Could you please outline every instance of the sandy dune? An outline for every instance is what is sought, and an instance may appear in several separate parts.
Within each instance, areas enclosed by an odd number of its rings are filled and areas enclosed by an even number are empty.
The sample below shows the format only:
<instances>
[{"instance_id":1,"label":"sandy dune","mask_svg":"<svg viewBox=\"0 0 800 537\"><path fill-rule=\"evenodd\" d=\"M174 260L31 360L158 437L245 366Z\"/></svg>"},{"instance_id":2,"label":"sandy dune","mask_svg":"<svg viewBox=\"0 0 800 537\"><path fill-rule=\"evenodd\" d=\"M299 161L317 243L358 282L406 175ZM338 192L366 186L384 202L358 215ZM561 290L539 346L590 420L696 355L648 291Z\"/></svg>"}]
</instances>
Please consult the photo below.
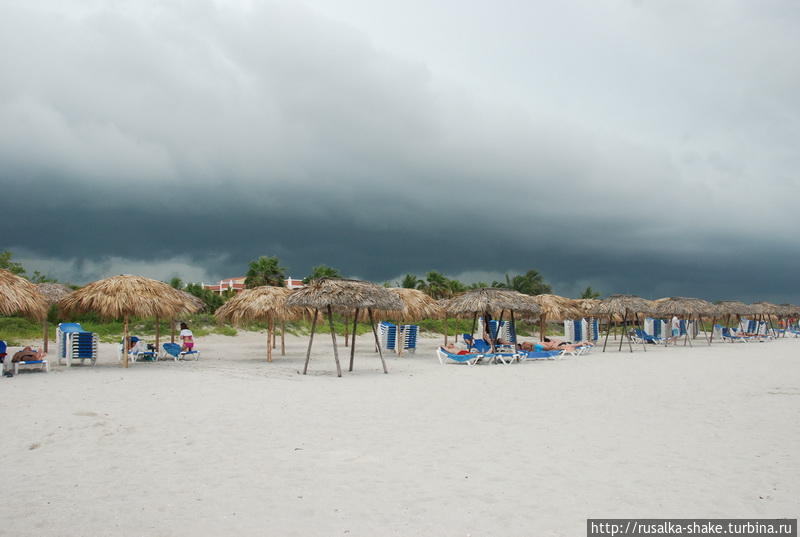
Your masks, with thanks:
<instances>
[{"instance_id":1,"label":"sandy dune","mask_svg":"<svg viewBox=\"0 0 800 537\"><path fill-rule=\"evenodd\" d=\"M390 375L384 375L366 336L359 339L355 372L336 378L329 338L318 338L308 377L300 375L306 339L288 337L289 356L265 363L263 334L246 334L201 338L202 361L145 363L124 370L118 367L113 345L103 345L97 367L56 367L48 374L29 372L1 382L4 433L0 439L0 482L4 497L0 536L218 536L230 535L335 536L582 536L586 517L797 517L800 508L800 340L787 339L763 344L700 344L693 348L660 348L513 365L440 366L433 351L440 339L422 339L416 355L389 358Z\"/></svg>"}]
</instances>

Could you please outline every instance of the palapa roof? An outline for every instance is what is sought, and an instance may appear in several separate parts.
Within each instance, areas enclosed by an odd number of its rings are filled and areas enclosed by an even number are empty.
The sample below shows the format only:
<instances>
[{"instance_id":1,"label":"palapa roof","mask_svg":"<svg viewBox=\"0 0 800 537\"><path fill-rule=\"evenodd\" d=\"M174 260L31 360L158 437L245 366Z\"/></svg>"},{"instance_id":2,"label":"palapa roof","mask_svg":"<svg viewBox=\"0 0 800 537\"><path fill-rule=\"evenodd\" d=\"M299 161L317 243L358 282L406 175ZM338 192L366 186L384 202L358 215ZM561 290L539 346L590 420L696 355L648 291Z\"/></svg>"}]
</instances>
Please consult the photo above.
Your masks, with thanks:
<instances>
[{"instance_id":1,"label":"palapa roof","mask_svg":"<svg viewBox=\"0 0 800 537\"><path fill-rule=\"evenodd\" d=\"M246 289L230 299L214 313L218 321L239 324L246 321L293 320L302 317L302 308L290 308L286 306L286 300L293 292L285 287L267 286L261 286L256 288Z\"/></svg>"},{"instance_id":2,"label":"palapa roof","mask_svg":"<svg viewBox=\"0 0 800 537\"><path fill-rule=\"evenodd\" d=\"M174 318L181 314L196 312L196 303L189 300L179 291L163 282L139 276L127 275L119 275L91 283L59 300L59 308L65 313L97 312L102 318L120 318L125 316Z\"/></svg>"},{"instance_id":3,"label":"palapa roof","mask_svg":"<svg viewBox=\"0 0 800 537\"><path fill-rule=\"evenodd\" d=\"M45 298L30 281L0 268L0 314L9 316L18 314L37 319L43 319L47 314L48 304Z\"/></svg>"},{"instance_id":4,"label":"palapa roof","mask_svg":"<svg viewBox=\"0 0 800 537\"><path fill-rule=\"evenodd\" d=\"M778 315L782 311L781 307L775 304L769 302L763 301L762 301L751 304L751 306L755 309L754 313L763 314L774 315Z\"/></svg>"},{"instance_id":5,"label":"palapa roof","mask_svg":"<svg viewBox=\"0 0 800 537\"><path fill-rule=\"evenodd\" d=\"M551 294L532 295L528 298L539 306L541 316L549 320L559 321L567 319L573 319L582 317L584 312L573 299Z\"/></svg>"},{"instance_id":6,"label":"palapa roof","mask_svg":"<svg viewBox=\"0 0 800 537\"><path fill-rule=\"evenodd\" d=\"M455 315L487 311L494 312L502 310L508 310L533 313L537 314L542 310L529 296L510 289L500 288L479 288L471 290L451 299L447 307L447 312Z\"/></svg>"},{"instance_id":7,"label":"palapa roof","mask_svg":"<svg viewBox=\"0 0 800 537\"><path fill-rule=\"evenodd\" d=\"M187 313L196 313L202 311L206 306L205 302L198 297L187 292L183 290L178 289L177 291L182 295L187 304L194 309L187 310Z\"/></svg>"},{"instance_id":8,"label":"palapa roof","mask_svg":"<svg viewBox=\"0 0 800 537\"><path fill-rule=\"evenodd\" d=\"M73 290L65 285L58 283L43 283L35 285L38 291L47 301L51 305L57 303L62 298L70 294Z\"/></svg>"},{"instance_id":9,"label":"palapa roof","mask_svg":"<svg viewBox=\"0 0 800 537\"><path fill-rule=\"evenodd\" d=\"M637 296L616 294L618 295L612 295L600 301L590 312L593 315L601 316L624 315L626 312L630 314L648 313L654 308L654 304L650 301Z\"/></svg>"},{"instance_id":10,"label":"palapa roof","mask_svg":"<svg viewBox=\"0 0 800 537\"><path fill-rule=\"evenodd\" d=\"M592 298L593 299L575 299L574 301L577 308L584 314L590 313L596 306L600 304L601 300Z\"/></svg>"},{"instance_id":11,"label":"palapa roof","mask_svg":"<svg viewBox=\"0 0 800 537\"><path fill-rule=\"evenodd\" d=\"M293 291L286 301L286 305L290 307L308 307L320 309L325 308L330 305L340 311L344 309L356 309L401 310L404 306L398 295L383 287L367 281L335 278L321 278L312 281L307 286Z\"/></svg>"},{"instance_id":12,"label":"palapa roof","mask_svg":"<svg viewBox=\"0 0 800 537\"><path fill-rule=\"evenodd\" d=\"M721 301L716 304L719 313L722 314L743 315L747 315L755 313L754 308L740 301Z\"/></svg>"},{"instance_id":13,"label":"palapa roof","mask_svg":"<svg viewBox=\"0 0 800 537\"><path fill-rule=\"evenodd\" d=\"M401 300L403 304L402 308L398 310L388 310L380 313L382 317L404 322L414 321L424 319L434 319L441 318L444 314L444 310L439 302L420 290L408 288L388 288L390 292L396 294Z\"/></svg>"},{"instance_id":14,"label":"palapa roof","mask_svg":"<svg viewBox=\"0 0 800 537\"><path fill-rule=\"evenodd\" d=\"M666 297L653 301L654 307L651 312L656 315L670 316L677 315L711 315L717 313L717 308L711 303L705 300L697 298L677 297Z\"/></svg>"},{"instance_id":15,"label":"palapa roof","mask_svg":"<svg viewBox=\"0 0 800 537\"><path fill-rule=\"evenodd\" d=\"M800 314L800 306L795 305L786 303L779 305L780 311L779 315L788 316L794 316Z\"/></svg>"}]
</instances>

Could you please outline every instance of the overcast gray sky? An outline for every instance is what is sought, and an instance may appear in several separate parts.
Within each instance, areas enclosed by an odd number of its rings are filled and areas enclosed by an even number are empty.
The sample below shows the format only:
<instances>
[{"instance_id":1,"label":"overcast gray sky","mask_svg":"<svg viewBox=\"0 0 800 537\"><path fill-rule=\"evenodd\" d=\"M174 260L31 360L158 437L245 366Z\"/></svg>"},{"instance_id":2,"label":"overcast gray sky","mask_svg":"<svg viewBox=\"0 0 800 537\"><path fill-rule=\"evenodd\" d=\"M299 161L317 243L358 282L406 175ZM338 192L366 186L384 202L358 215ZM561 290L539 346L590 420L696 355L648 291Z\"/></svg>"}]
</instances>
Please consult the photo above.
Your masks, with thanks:
<instances>
[{"instance_id":1,"label":"overcast gray sky","mask_svg":"<svg viewBox=\"0 0 800 537\"><path fill-rule=\"evenodd\" d=\"M244 274L248 261L260 255L278 255L295 278L324 262L348 275L382 281L433 270L469 280L490 280L536 267L561 294L574 295L589 284L604 293L629 292L652 298L668 295L800 302L798 286L800 177L800 3L788 0L701 0L429 1L307 0L303 2L0 0L0 183L5 207L0 249L10 249L29 267L78 284L119 272L207 281Z\"/></svg>"}]
</instances>

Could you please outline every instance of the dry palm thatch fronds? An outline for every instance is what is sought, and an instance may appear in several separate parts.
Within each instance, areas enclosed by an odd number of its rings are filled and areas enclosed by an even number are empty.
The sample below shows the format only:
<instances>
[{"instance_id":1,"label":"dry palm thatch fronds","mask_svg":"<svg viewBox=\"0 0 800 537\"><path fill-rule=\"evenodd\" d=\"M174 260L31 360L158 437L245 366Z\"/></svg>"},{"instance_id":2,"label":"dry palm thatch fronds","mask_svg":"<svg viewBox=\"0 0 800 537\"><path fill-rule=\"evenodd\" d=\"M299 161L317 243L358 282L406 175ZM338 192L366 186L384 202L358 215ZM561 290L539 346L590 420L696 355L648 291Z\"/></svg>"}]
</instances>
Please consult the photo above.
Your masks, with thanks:
<instances>
[{"instance_id":1,"label":"dry palm thatch fronds","mask_svg":"<svg viewBox=\"0 0 800 537\"><path fill-rule=\"evenodd\" d=\"M765 301L761 301L751 304L751 306L758 309L754 313L760 314L773 315L778 315L781 311L781 307L775 304Z\"/></svg>"},{"instance_id":2,"label":"dry palm thatch fronds","mask_svg":"<svg viewBox=\"0 0 800 537\"><path fill-rule=\"evenodd\" d=\"M720 314L731 315L749 315L755 313L752 307L740 301L719 301L716 305Z\"/></svg>"},{"instance_id":3,"label":"dry palm thatch fronds","mask_svg":"<svg viewBox=\"0 0 800 537\"><path fill-rule=\"evenodd\" d=\"M18 314L40 320L46 318L48 307L46 299L40 294L35 285L27 280L8 271L0 269L0 314L9 316Z\"/></svg>"},{"instance_id":4,"label":"dry palm thatch fronds","mask_svg":"<svg viewBox=\"0 0 800 537\"><path fill-rule=\"evenodd\" d=\"M568 319L573 319L583 317L583 311L576 302L572 299L551 294L532 295L529 299L539 306L541 317L551 321L562 321Z\"/></svg>"},{"instance_id":5,"label":"dry palm thatch fronds","mask_svg":"<svg viewBox=\"0 0 800 537\"><path fill-rule=\"evenodd\" d=\"M391 292L396 294L402 301L403 307L398 310L387 310L382 313L383 317L402 322L406 322L415 321L423 319L437 319L442 318L444 311L438 302L425 293L419 290L407 288L388 288Z\"/></svg>"},{"instance_id":6,"label":"dry palm thatch fronds","mask_svg":"<svg viewBox=\"0 0 800 537\"><path fill-rule=\"evenodd\" d=\"M652 302L637 296L616 294L618 295L612 295L600 301L590 312L592 315L601 316L610 316L616 314L625 316L626 314L629 316L633 314L648 313L655 307Z\"/></svg>"},{"instance_id":7,"label":"dry palm thatch fronds","mask_svg":"<svg viewBox=\"0 0 800 537\"><path fill-rule=\"evenodd\" d=\"M43 283L35 285L38 291L47 301L51 305L56 304L59 300L73 292L73 290L65 285L58 283Z\"/></svg>"},{"instance_id":8,"label":"dry palm thatch fronds","mask_svg":"<svg viewBox=\"0 0 800 537\"><path fill-rule=\"evenodd\" d=\"M312 281L305 287L295 290L287 300L287 306L294 307L311 307L317 309L323 309L329 306L344 309L362 309L397 310L402 309L403 305L399 297L385 288L370 282L355 280L331 278L323 278Z\"/></svg>"},{"instance_id":9,"label":"dry palm thatch fronds","mask_svg":"<svg viewBox=\"0 0 800 537\"><path fill-rule=\"evenodd\" d=\"M450 299L447 309L448 313L457 315L478 313L487 311L492 312L506 310L538 314L541 310L537 303L530 300L530 296L512 290L500 288L479 288L468 291L461 295Z\"/></svg>"},{"instance_id":10,"label":"dry palm thatch fronds","mask_svg":"<svg viewBox=\"0 0 800 537\"><path fill-rule=\"evenodd\" d=\"M206 305L204 301L198 297L187 292L182 290L177 290L178 292L183 298L187 306L187 310L186 313L196 313L200 312L205 309Z\"/></svg>"},{"instance_id":11,"label":"dry palm thatch fronds","mask_svg":"<svg viewBox=\"0 0 800 537\"><path fill-rule=\"evenodd\" d=\"M709 302L698 298L676 297L666 297L653 301L654 305L651 313L657 316L677 316L696 317L715 314L716 308Z\"/></svg>"},{"instance_id":12,"label":"dry palm thatch fronds","mask_svg":"<svg viewBox=\"0 0 800 537\"><path fill-rule=\"evenodd\" d=\"M314 333L319 309L327 309L338 377L341 377L341 370L333 320L333 311L354 310L354 323L357 322L359 310L366 309L369 315L375 341L383 367L384 373L389 373L379 344L372 314L373 310L401 310L404 306L399 296L385 288L367 281L333 278L322 278L311 281L306 287L293 291L286 301L288 307L311 307L315 310L303 374L307 373ZM355 346L355 333L354 333L351 347L349 371L353 370Z\"/></svg>"},{"instance_id":13,"label":"dry palm thatch fronds","mask_svg":"<svg viewBox=\"0 0 800 537\"><path fill-rule=\"evenodd\" d=\"M588 315L592 314L590 312L602 301L599 299L575 299L574 302L577 308L582 312L582 316Z\"/></svg>"},{"instance_id":14,"label":"dry palm thatch fronds","mask_svg":"<svg viewBox=\"0 0 800 537\"><path fill-rule=\"evenodd\" d=\"M795 305L786 303L780 305L780 315L785 317L794 316L800 315L800 306Z\"/></svg>"}]
</instances>

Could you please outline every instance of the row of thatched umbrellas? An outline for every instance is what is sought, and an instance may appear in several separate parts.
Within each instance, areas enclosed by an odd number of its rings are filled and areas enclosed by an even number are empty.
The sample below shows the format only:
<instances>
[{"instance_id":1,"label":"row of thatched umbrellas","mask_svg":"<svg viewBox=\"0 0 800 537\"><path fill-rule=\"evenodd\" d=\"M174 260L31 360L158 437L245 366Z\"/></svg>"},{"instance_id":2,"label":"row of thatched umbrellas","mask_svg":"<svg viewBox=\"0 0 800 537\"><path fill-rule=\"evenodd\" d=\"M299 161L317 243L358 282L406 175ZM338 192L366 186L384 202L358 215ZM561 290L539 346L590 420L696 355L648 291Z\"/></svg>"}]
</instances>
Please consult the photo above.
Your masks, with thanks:
<instances>
[{"instance_id":1,"label":"row of thatched umbrellas","mask_svg":"<svg viewBox=\"0 0 800 537\"><path fill-rule=\"evenodd\" d=\"M404 322L428 318L445 318L445 343L447 317L472 317L474 333L477 315L492 315L501 322L506 313L513 322L516 315L529 320L539 319L540 337L544 339L546 322L592 316L609 319L603 350L606 346L612 322L621 322L627 331L627 323L644 314L681 317L688 320L704 317L715 320L734 315L789 316L800 314L800 307L788 305L780 306L763 302L749 305L734 300L714 304L700 299L673 297L650 301L630 295L613 295L603 300L574 300L554 295L528 296L512 290L493 288L475 289L451 299L436 301L420 291L412 289L386 288L365 281L324 278L294 292L281 287L262 287L246 290L234 297L215 313L218 320L238 325L244 322L265 322L267 326L267 359L271 361L275 338L275 323L295 320L310 314L313 320L304 369L306 374L320 310L328 314L337 372L342 376L333 321L334 312L353 319L353 340L350 350L349 371L353 369L356 323L364 320L370 323L384 371L387 371L374 322L379 318ZM128 322L130 317L156 317L156 346L160 336L158 319L172 319L174 341L174 318L198 311L204 306L198 298L158 281L136 276L117 276L92 283L74 292L59 284L41 284L38 288L23 278L0 269L0 315L20 314L43 320L46 340L46 312L56 302L64 313L96 312L103 318L123 318L125 348L123 365L127 367Z\"/></svg>"}]
</instances>

